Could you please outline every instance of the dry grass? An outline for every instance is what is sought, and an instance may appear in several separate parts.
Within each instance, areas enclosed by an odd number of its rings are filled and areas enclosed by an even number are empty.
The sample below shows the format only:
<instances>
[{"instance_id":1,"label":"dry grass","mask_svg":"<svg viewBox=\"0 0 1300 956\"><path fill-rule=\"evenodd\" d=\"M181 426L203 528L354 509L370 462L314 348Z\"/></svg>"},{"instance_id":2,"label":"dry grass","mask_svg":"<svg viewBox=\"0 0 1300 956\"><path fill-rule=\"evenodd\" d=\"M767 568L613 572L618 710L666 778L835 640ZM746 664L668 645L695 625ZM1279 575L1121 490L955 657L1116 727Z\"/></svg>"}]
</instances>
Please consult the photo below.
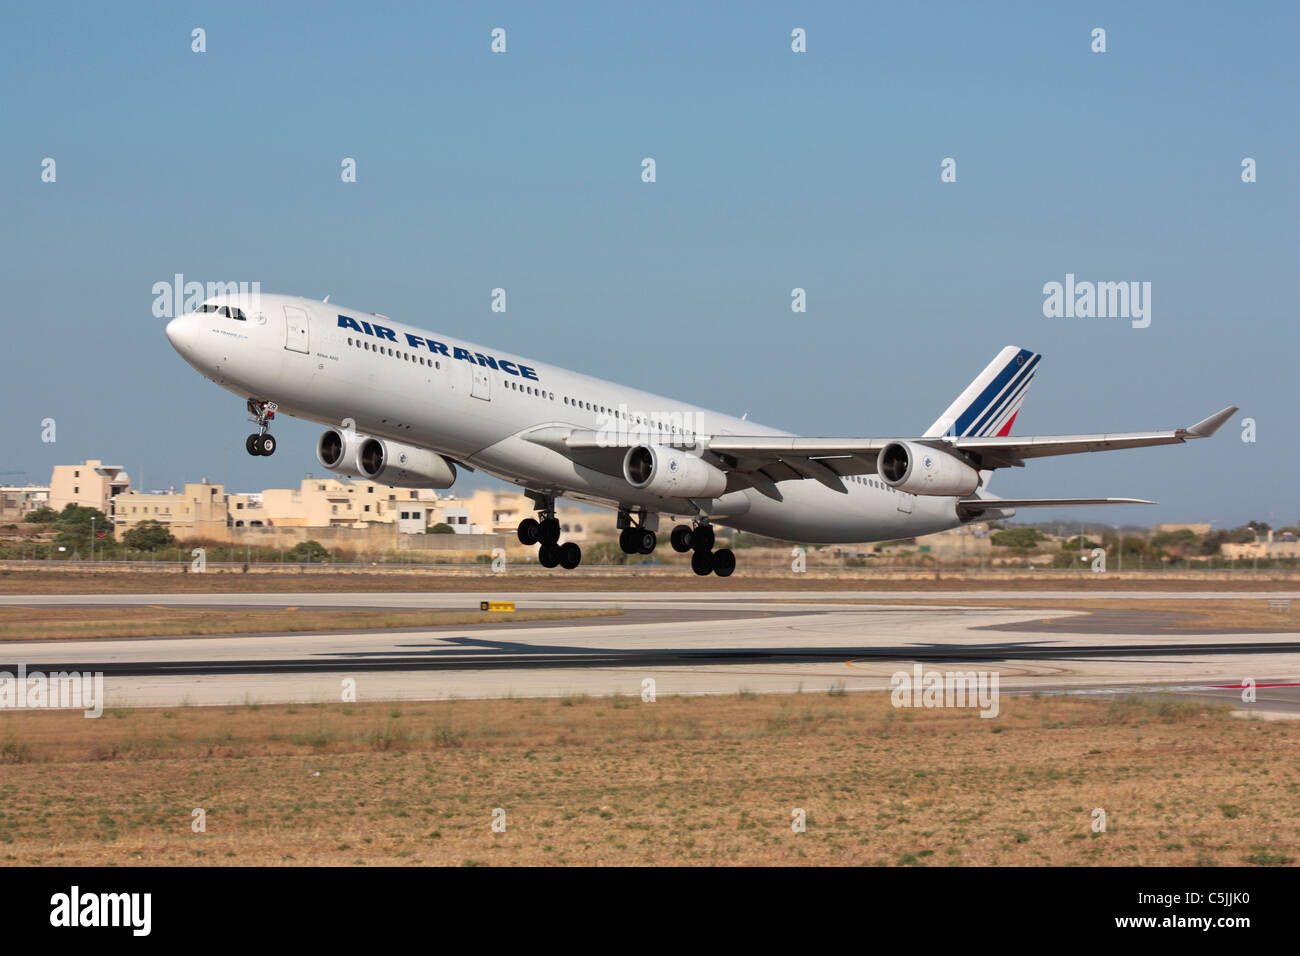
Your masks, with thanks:
<instances>
[{"instance_id":1,"label":"dry grass","mask_svg":"<svg viewBox=\"0 0 1300 956\"><path fill-rule=\"evenodd\" d=\"M1291 863L1300 857L1300 765L1294 760L1300 725L1237 720L1200 703L1168 700L1003 697L1001 717L987 721L966 710L893 710L886 695L814 695L666 699L604 698L112 711L97 721L59 712L0 712L0 860L7 864L709 864L1160 865ZM807 811L807 833L794 834L790 825L794 807ZM207 833L191 833L192 809L206 809ZM493 808L505 810L507 832L491 832ZM1092 833L1092 810L1107 813L1107 832Z\"/></svg>"},{"instance_id":2,"label":"dry grass","mask_svg":"<svg viewBox=\"0 0 1300 956\"><path fill-rule=\"evenodd\" d=\"M88 607L84 608L0 606L0 641L18 641L186 635L250 636L278 632L358 630L515 623L613 616L623 614L621 608L575 609L547 609L501 612L426 610L397 611L309 609L199 609L180 607Z\"/></svg>"},{"instance_id":3,"label":"dry grass","mask_svg":"<svg viewBox=\"0 0 1300 956\"><path fill-rule=\"evenodd\" d=\"M1108 572L1104 575L1074 571L994 569L986 570L810 570L806 573L745 567L742 551L739 571L730 578L699 577L682 567L612 567L571 572L520 567L500 576L484 566L444 567L387 566L381 569L311 566L287 570L275 565L253 565L247 574L234 567L212 567L204 574L183 573L179 568L146 568L106 565L87 567L71 563L14 563L0 566L0 594L112 593L351 592L503 592L628 590L721 591L775 590L802 591L867 590L977 590L986 589L1108 591L1153 589L1187 591L1293 590L1300 587L1300 573L1281 571Z\"/></svg>"}]
</instances>

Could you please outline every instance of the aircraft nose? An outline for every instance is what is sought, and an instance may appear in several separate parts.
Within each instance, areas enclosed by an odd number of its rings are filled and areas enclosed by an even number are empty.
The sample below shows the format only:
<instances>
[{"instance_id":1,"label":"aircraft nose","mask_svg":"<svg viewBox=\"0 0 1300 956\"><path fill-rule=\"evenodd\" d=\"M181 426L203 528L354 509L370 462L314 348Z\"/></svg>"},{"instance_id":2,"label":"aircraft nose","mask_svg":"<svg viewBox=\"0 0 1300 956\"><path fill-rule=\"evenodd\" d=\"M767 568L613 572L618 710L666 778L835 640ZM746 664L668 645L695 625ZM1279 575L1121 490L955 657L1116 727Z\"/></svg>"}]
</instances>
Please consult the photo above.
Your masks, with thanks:
<instances>
[{"instance_id":1,"label":"aircraft nose","mask_svg":"<svg viewBox=\"0 0 1300 956\"><path fill-rule=\"evenodd\" d=\"M188 351L193 347L197 334L194 324L188 317L183 316L172 319L165 327L166 334L173 347L179 351Z\"/></svg>"}]
</instances>

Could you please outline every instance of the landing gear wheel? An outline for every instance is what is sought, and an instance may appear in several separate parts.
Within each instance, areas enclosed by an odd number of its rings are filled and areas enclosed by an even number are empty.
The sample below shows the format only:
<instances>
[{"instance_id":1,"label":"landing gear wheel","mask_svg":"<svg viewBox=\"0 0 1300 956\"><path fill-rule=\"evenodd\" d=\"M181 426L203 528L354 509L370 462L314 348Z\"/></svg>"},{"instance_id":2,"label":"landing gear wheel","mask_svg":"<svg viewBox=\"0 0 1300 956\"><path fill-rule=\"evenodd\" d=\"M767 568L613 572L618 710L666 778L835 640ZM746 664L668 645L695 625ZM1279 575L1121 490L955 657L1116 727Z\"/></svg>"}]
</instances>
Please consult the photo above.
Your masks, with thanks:
<instances>
[{"instance_id":1,"label":"landing gear wheel","mask_svg":"<svg viewBox=\"0 0 1300 956\"><path fill-rule=\"evenodd\" d=\"M708 576L714 569L714 561L713 552L706 550L696 550L693 554L691 560L691 566L693 571L700 576Z\"/></svg>"},{"instance_id":2,"label":"landing gear wheel","mask_svg":"<svg viewBox=\"0 0 1300 956\"><path fill-rule=\"evenodd\" d=\"M622 552L626 554L632 554L637 553L637 549L635 539L636 529L632 528L625 528L620 532L619 539L619 545Z\"/></svg>"},{"instance_id":3,"label":"landing gear wheel","mask_svg":"<svg viewBox=\"0 0 1300 956\"><path fill-rule=\"evenodd\" d=\"M685 525L677 525L673 529L670 535L670 543L674 551L681 553L685 553L691 549L691 530L689 526Z\"/></svg>"},{"instance_id":4,"label":"landing gear wheel","mask_svg":"<svg viewBox=\"0 0 1300 956\"><path fill-rule=\"evenodd\" d=\"M713 552L713 570L716 575L720 577L729 577L735 569L736 563L734 552L730 549L723 548Z\"/></svg>"},{"instance_id":5,"label":"landing gear wheel","mask_svg":"<svg viewBox=\"0 0 1300 956\"><path fill-rule=\"evenodd\" d=\"M562 567L567 570L571 570L577 568L581 561L581 549L575 542L567 542L558 547L559 562Z\"/></svg>"},{"instance_id":6,"label":"landing gear wheel","mask_svg":"<svg viewBox=\"0 0 1300 956\"><path fill-rule=\"evenodd\" d=\"M561 532L559 520L553 517L549 517L542 520L539 524L539 540L545 544L553 546L557 545Z\"/></svg>"},{"instance_id":7,"label":"landing gear wheel","mask_svg":"<svg viewBox=\"0 0 1300 956\"><path fill-rule=\"evenodd\" d=\"M637 546L637 552L643 555L648 555L653 552L657 543L657 536L655 532L644 529L637 529L635 532L635 542Z\"/></svg>"},{"instance_id":8,"label":"landing gear wheel","mask_svg":"<svg viewBox=\"0 0 1300 956\"><path fill-rule=\"evenodd\" d=\"M260 436L259 445L259 453L263 456L269 456L273 454L276 449L277 445L276 441L273 436L269 434Z\"/></svg>"},{"instance_id":9,"label":"landing gear wheel","mask_svg":"<svg viewBox=\"0 0 1300 956\"><path fill-rule=\"evenodd\" d=\"M522 544L531 546L538 543L539 539L539 524L534 518L525 518L519 525L517 531L517 537Z\"/></svg>"},{"instance_id":10,"label":"landing gear wheel","mask_svg":"<svg viewBox=\"0 0 1300 956\"><path fill-rule=\"evenodd\" d=\"M715 541L715 534L712 526L708 524L700 524L693 529L690 534L690 546L698 552L711 550Z\"/></svg>"},{"instance_id":11,"label":"landing gear wheel","mask_svg":"<svg viewBox=\"0 0 1300 956\"><path fill-rule=\"evenodd\" d=\"M246 440L246 449L249 455L256 456L260 455L259 447L261 440L261 436L254 434L248 436Z\"/></svg>"},{"instance_id":12,"label":"landing gear wheel","mask_svg":"<svg viewBox=\"0 0 1300 956\"><path fill-rule=\"evenodd\" d=\"M539 550L538 559L540 564L544 567L549 569L557 566L560 562L561 549L553 544L543 544Z\"/></svg>"}]
</instances>

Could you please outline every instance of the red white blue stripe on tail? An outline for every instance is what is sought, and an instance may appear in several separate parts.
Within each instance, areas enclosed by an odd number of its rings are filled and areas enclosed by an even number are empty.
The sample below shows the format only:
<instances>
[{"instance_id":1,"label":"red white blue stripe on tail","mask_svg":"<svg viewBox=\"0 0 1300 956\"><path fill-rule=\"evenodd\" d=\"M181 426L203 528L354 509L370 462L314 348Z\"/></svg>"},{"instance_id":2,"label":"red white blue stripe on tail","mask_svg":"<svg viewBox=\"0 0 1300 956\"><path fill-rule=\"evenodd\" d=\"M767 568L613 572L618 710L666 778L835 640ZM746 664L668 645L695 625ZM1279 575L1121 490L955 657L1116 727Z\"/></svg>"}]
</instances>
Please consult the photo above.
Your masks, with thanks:
<instances>
[{"instance_id":1,"label":"red white blue stripe on tail","mask_svg":"<svg viewBox=\"0 0 1300 956\"><path fill-rule=\"evenodd\" d=\"M1008 345L961 394L925 433L923 437L983 437L1008 435L1023 402L1024 396L1035 373L1042 354Z\"/></svg>"}]
</instances>

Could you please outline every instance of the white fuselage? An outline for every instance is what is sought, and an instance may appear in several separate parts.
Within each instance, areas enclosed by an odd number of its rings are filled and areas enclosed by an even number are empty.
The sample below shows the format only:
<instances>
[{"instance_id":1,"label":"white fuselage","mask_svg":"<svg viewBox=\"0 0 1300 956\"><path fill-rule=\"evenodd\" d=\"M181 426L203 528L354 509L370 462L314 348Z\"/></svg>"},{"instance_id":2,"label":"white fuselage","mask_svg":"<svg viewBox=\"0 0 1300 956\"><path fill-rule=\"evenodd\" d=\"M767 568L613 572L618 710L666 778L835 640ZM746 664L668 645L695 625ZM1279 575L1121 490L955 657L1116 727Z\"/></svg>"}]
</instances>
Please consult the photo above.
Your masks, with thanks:
<instances>
[{"instance_id":1,"label":"white fuselage","mask_svg":"<svg viewBox=\"0 0 1300 956\"><path fill-rule=\"evenodd\" d=\"M427 448L519 486L604 507L694 518L701 503L646 494L633 487L622 474L583 465L566 454L521 436L542 428L609 430L632 413L680 423L703 439L719 435L774 436L788 433L681 402L332 304L287 295L218 296L207 301L241 306L246 319L242 321L214 312L191 313L173 320L166 331L177 351L204 376L246 399L274 401L282 413L334 427L351 418L358 433ZM706 502L704 512L717 523L775 538L819 543L880 541L931 533L960 525L956 498L906 494L890 488L874 474L844 478L845 494L811 479L781 481L780 502L749 487Z\"/></svg>"}]
</instances>

